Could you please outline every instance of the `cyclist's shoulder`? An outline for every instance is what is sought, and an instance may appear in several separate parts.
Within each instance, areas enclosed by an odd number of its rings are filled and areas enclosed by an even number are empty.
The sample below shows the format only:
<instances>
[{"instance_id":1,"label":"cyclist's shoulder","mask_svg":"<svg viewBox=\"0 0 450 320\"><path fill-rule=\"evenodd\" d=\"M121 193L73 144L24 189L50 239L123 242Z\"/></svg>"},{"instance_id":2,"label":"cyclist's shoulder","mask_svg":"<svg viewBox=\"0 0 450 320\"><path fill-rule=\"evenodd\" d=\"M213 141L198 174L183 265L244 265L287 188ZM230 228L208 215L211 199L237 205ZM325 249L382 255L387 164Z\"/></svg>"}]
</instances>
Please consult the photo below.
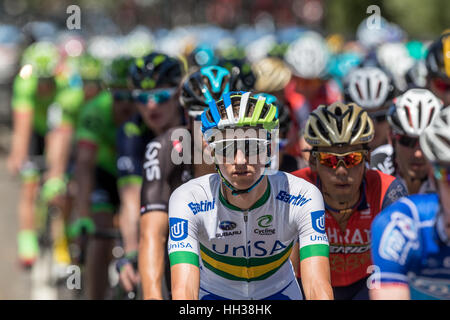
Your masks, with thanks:
<instances>
[{"instance_id":1,"label":"cyclist's shoulder","mask_svg":"<svg viewBox=\"0 0 450 320\"><path fill-rule=\"evenodd\" d=\"M394 221L400 222L406 219L419 227L421 225L425 222L434 220L439 210L439 199L437 194L415 194L400 198L400 199L384 209L377 216L374 221L374 228L384 229L386 225Z\"/></svg>"},{"instance_id":2,"label":"cyclist's shoulder","mask_svg":"<svg viewBox=\"0 0 450 320\"><path fill-rule=\"evenodd\" d=\"M215 196L215 191L220 185L221 177L216 173L210 173L190 180L182 184L173 191L171 198L176 199L183 199L189 201L199 202L205 198L210 198Z\"/></svg>"},{"instance_id":3,"label":"cyclist's shoulder","mask_svg":"<svg viewBox=\"0 0 450 320\"><path fill-rule=\"evenodd\" d=\"M21 75L17 75L14 77L13 84L13 93L16 95L31 95L36 93L38 84L38 78L34 76L25 77Z\"/></svg>"},{"instance_id":4,"label":"cyclist's shoulder","mask_svg":"<svg viewBox=\"0 0 450 320\"><path fill-rule=\"evenodd\" d=\"M94 97L88 101L86 103L82 109L86 112L92 111L93 112L104 112L108 110L112 109L113 101L112 95L106 90L99 92L95 97Z\"/></svg>"},{"instance_id":5,"label":"cyclist's shoulder","mask_svg":"<svg viewBox=\"0 0 450 320\"><path fill-rule=\"evenodd\" d=\"M367 169L365 173L365 178L364 176L368 188L378 188L381 186L385 186L385 187L389 186L392 182L396 180L396 177L393 176L385 173L379 170L373 169Z\"/></svg>"},{"instance_id":6,"label":"cyclist's shoulder","mask_svg":"<svg viewBox=\"0 0 450 320\"><path fill-rule=\"evenodd\" d=\"M315 180L316 176L314 172L311 168L312 167L304 167L306 168L299 169L290 173L290 174L302 179L303 179L311 183L313 183Z\"/></svg>"},{"instance_id":7,"label":"cyclist's shoulder","mask_svg":"<svg viewBox=\"0 0 450 320\"><path fill-rule=\"evenodd\" d=\"M321 200L322 196L320 191L316 185L307 179L300 176L280 171L277 173L268 177L271 185L272 191L277 200L280 200L296 206L301 206L312 200Z\"/></svg>"}]
</instances>

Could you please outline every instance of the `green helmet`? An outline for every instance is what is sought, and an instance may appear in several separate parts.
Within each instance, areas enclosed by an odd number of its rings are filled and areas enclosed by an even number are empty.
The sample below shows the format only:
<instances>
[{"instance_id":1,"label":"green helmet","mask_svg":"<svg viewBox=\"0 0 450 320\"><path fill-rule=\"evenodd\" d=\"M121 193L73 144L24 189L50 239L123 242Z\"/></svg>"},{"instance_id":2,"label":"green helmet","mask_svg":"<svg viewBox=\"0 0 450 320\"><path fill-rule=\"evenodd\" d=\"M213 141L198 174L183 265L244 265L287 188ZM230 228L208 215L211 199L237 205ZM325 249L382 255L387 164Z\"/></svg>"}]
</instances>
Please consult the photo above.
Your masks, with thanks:
<instances>
[{"instance_id":1,"label":"green helmet","mask_svg":"<svg viewBox=\"0 0 450 320\"><path fill-rule=\"evenodd\" d=\"M121 56L114 59L105 67L105 71L103 75L103 81L106 87L111 88L129 88L129 71L134 61L134 58L129 56Z\"/></svg>"},{"instance_id":2,"label":"green helmet","mask_svg":"<svg viewBox=\"0 0 450 320\"><path fill-rule=\"evenodd\" d=\"M101 80L104 68L103 64L101 60L89 54L84 54L79 58L78 65L78 71L80 75L83 80L87 80L96 81Z\"/></svg>"},{"instance_id":3,"label":"green helmet","mask_svg":"<svg viewBox=\"0 0 450 320\"><path fill-rule=\"evenodd\" d=\"M54 76L56 66L59 64L60 55L56 46L50 42L44 41L34 43L27 48L25 50L22 56L21 65L32 65L32 74L39 78L48 78Z\"/></svg>"}]
</instances>

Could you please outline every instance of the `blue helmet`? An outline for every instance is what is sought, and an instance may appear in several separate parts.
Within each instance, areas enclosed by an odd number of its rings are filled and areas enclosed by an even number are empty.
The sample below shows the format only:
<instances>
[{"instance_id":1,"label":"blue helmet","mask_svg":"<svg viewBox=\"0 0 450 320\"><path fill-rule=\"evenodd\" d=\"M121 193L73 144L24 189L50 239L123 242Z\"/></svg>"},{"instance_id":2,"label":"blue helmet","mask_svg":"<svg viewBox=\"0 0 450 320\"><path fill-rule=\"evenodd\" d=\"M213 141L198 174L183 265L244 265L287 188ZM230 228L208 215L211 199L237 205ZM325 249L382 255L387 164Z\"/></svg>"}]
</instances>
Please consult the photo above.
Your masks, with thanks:
<instances>
[{"instance_id":1,"label":"blue helmet","mask_svg":"<svg viewBox=\"0 0 450 320\"><path fill-rule=\"evenodd\" d=\"M230 72L225 68L218 66L210 66L202 68L198 71L191 74L184 82L182 86L182 91L180 97L180 104L191 113L198 113L203 111L208 106L208 102L212 100L219 100L224 92L225 93L230 92Z\"/></svg>"}]
</instances>

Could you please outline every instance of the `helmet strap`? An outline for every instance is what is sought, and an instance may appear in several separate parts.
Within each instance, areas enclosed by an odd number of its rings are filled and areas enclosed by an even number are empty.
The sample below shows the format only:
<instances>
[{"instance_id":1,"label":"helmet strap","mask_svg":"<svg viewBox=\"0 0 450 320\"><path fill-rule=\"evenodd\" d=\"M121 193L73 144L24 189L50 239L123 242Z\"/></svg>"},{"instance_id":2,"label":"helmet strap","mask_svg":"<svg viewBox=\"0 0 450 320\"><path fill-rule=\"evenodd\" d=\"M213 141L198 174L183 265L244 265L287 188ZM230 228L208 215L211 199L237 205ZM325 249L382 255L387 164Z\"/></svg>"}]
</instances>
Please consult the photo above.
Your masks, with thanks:
<instances>
[{"instance_id":1,"label":"helmet strap","mask_svg":"<svg viewBox=\"0 0 450 320\"><path fill-rule=\"evenodd\" d=\"M235 196L249 192L257 186L262 180L264 178L266 169L264 169L264 171L258 179L253 185L246 189L238 189L233 186L223 175L217 164L216 165L216 170L220 176L224 185L231 190L231 195Z\"/></svg>"}]
</instances>

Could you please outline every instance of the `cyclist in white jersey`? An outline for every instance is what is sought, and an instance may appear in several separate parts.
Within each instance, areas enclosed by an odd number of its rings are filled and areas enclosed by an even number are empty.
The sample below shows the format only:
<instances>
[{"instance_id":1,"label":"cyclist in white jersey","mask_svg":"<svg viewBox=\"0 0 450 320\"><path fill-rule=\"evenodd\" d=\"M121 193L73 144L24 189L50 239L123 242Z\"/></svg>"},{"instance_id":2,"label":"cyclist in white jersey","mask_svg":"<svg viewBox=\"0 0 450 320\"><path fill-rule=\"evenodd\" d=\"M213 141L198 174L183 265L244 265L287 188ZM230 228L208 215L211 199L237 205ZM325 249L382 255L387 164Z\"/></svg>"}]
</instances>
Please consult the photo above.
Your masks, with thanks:
<instances>
[{"instance_id":1,"label":"cyclist in white jersey","mask_svg":"<svg viewBox=\"0 0 450 320\"><path fill-rule=\"evenodd\" d=\"M266 98L262 96L258 98L251 96L250 92L231 92L223 95L223 99L217 102L212 101L202 116L202 130L215 158L218 173L206 175L189 181L174 191L169 202L169 216L170 234L168 246L172 279L172 298L180 299L302 299L302 293L297 283L289 257L294 244L299 241L303 289L307 299L332 299L328 254L329 250L324 223L324 205L322 195L316 187L304 180L283 172L267 175L266 166L270 164L270 133L278 124L276 107L265 102ZM265 130L265 138L220 139L220 133L238 127L242 129L260 128Z\"/></svg>"}]
</instances>

